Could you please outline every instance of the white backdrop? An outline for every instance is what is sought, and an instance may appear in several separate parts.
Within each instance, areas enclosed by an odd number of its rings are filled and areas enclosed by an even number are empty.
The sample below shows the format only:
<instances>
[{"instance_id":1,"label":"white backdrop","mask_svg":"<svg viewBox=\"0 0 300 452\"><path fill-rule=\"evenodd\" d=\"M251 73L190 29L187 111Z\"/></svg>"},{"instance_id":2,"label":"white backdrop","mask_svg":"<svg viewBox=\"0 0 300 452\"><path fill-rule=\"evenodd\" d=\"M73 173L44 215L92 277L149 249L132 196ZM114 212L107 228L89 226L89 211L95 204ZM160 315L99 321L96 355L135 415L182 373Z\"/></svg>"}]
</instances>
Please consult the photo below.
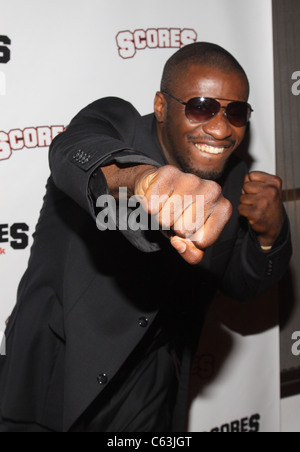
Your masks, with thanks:
<instances>
[{"instance_id":1,"label":"white backdrop","mask_svg":"<svg viewBox=\"0 0 300 452\"><path fill-rule=\"evenodd\" d=\"M76 0L0 0L0 263L0 332L15 302L18 283L27 265L32 237L42 203L45 185L49 172L47 151L52 137L62 129L79 110L95 99L112 95L130 100L143 115L152 112L154 95L159 88L164 63L182 42L188 43L195 39L220 44L235 55L247 72L251 83L251 103L255 110L251 126L250 152L254 160L254 168L274 173L275 168L272 27L271 0L173 0ZM244 430L279 431L279 378L278 331L276 327L263 333L244 336L223 326L233 345L224 365L216 377L213 364L220 349L207 340L203 342L207 348L199 351L198 374L208 367L210 380L206 378L206 389L194 401L191 408L190 431L210 431L215 428L223 430ZM136 30L136 53L132 41L126 44ZM213 310L208 323L208 336L211 331L209 325L214 322ZM147 41L142 39L148 29ZM194 378L194 390L199 382Z\"/></svg>"}]
</instances>

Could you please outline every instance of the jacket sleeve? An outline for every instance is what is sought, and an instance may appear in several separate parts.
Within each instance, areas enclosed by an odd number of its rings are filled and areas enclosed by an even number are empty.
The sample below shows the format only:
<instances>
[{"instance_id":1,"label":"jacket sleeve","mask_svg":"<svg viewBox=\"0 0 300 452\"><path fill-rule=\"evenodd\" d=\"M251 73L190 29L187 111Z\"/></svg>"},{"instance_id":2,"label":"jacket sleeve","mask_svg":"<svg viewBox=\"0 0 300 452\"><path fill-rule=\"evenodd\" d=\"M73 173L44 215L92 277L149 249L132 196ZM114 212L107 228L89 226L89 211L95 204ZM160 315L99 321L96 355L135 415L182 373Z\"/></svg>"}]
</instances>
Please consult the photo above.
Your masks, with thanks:
<instances>
[{"instance_id":1,"label":"jacket sleeve","mask_svg":"<svg viewBox=\"0 0 300 452\"><path fill-rule=\"evenodd\" d=\"M118 161L127 164L147 164L157 166L161 166L139 151L132 148L132 144L135 137L136 119L140 116L131 104L120 99L114 98L106 98L93 103L81 111L72 121L66 131L57 137L53 142L50 148L49 159L52 176L56 186L95 218L96 214L93 198L90 187L90 181L93 175L102 178L103 195L108 193L105 179L100 167L114 161L114 157L118 155Z\"/></svg>"},{"instance_id":2,"label":"jacket sleeve","mask_svg":"<svg viewBox=\"0 0 300 452\"><path fill-rule=\"evenodd\" d=\"M283 277L288 267L292 254L292 247L289 221L286 215L283 227L271 251L267 253L263 252L261 248L255 233L249 228L246 232L241 230L228 266L224 275L221 285L221 289L224 294L240 301L249 301L253 299L261 293L273 286Z\"/></svg>"}]
</instances>

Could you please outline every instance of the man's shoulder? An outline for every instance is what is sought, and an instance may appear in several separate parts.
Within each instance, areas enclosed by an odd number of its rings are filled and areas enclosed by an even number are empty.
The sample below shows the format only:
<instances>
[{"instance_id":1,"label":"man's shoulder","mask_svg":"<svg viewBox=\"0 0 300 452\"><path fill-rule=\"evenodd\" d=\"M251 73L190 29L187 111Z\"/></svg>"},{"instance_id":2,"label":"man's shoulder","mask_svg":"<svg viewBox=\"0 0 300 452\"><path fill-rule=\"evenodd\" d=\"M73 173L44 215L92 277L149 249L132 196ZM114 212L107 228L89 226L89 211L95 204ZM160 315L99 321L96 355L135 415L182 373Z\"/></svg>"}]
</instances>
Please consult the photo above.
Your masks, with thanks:
<instances>
[{"instance_id":1,"label":"man's shoulder","mask_svg":"<svg viewBox=\"0 0 300 452\"><path fill-rule=\"evenodd\" d=\"M124 114L128 115L133 118L139 119L141 116L137 109L128 101L118 97L106 97L97 100L88 105L86 108L93 111L100 112L104 112L107 114L111 114L116 117L121 116L124 120Z\"/></svg>"},{"instance_id":2,"label":"man's shoulder","mask_svg":"<svg viewBox=\"0 0 300 452\"><path fill-rule=\"evenodd\" d=\"M112 131L113 134L117 135L127 142L131 143L133 141L136 134L143 119L143 118L136 108L129 102L123 99L116 97L106 97L97 100L91 103L81 110L72 120L69 128L73 126L78 127L84 127L88 126L90 128L97 127L98 131L100 126Z\"/></svg>"}]
</instances>

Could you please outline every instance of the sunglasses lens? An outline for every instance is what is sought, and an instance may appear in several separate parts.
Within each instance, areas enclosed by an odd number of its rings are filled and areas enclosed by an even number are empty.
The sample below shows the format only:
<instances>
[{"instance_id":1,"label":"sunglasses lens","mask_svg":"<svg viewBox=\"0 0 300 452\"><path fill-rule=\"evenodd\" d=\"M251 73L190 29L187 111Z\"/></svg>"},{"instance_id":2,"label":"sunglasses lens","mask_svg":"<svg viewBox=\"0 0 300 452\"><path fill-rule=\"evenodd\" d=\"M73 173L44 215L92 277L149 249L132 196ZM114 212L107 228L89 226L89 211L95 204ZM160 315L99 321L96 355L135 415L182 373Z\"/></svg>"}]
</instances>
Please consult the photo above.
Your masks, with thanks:
<instances>
[{"instance_id":1,"label":"sunglasses lens","mask_svg":"<svg viewBox=\"0 0 300 452\"><path fill-rule=\"evenodd\" d=\"M208 121L214 117L220 110L221 106L220 106L219 102L213 99L205 98L196 98L189 100L186 106L186 115L189 120L193 122L200 123Z\"/></svg>"},{"instance_id":2,"label":"sunglasses lens","mask_svg":"<svg viewBox=\"0 0 300 452\"><path fill-rule=\"evenodd\" d=\"M208 121L212 119L215 115L219 113L221 108L221 104L217 100L210 98L194 98L187 102L186 109L186 115L189 120L196 123L203 123ZM226 115L230 123L236 127L242 127L246 126L250 119L252 110L250 105L245 102L233 102L227 105L226 111Z\"/></svg>"},{"instance_id":3,"label":"sunglasses lens","mask_svg":"<svg viewBox=\"0 0 300 452\"><path fill-rule=\"evenodd\" d=\"M251 116L251 106L244 102L233 102L227 106L226 113L227 117L231 124L237 127L242 127L246 126Z\"/></svg>"}]
</instances>

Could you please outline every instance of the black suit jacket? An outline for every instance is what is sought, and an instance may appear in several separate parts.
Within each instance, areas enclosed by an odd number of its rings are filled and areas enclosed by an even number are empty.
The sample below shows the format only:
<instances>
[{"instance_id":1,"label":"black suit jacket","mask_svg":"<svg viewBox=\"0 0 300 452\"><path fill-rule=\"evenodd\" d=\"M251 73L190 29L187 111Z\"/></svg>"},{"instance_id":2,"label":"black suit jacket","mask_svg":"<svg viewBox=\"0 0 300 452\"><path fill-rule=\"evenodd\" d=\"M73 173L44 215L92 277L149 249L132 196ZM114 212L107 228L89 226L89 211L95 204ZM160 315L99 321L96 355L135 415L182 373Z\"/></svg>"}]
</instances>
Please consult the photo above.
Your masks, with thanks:
<instances>
[{"instance_id":1,"label":"black suit jacket","mask_svg":"<svg viewBox=\"0 0 300 452\"><path fill-rule=\"evenodd\" d=\"M265 254L261 250L255 236L239 216L237 209L246 168L244 164L233 156L222 182L224 195L233 203L234 213L217 243L207 250L204 260L200 265L193 267L185 263L160 233L106 231L101 233L96 227L95 197L108 191L100 166L114 162L121 164L154 164L158 166L167 164L157 138L154 115L141 117L131 104L119 99L109 98L94 102L76 116L66 131L54 140L50 150L50 163L52 174L48 182L46 195L35 235L28 268L20 284L17 303L7 329L7 357L1 357L0 405L2 417L17 422L34 422L58 431L68 431L85 410L107 386L142 339L160 311L165 327L177 348L182 352L181 381L178 393L178 415L175 419L174 430L184 431L187 394L191 356L197 343L208 306L216 290L221 289L227 294L243 301L248 300L277 282L285 271L291 255L290 233L287 219L272 252ZM105 384L99 385L99 381L104 379Z\"/></svg>"}]
</instances>

